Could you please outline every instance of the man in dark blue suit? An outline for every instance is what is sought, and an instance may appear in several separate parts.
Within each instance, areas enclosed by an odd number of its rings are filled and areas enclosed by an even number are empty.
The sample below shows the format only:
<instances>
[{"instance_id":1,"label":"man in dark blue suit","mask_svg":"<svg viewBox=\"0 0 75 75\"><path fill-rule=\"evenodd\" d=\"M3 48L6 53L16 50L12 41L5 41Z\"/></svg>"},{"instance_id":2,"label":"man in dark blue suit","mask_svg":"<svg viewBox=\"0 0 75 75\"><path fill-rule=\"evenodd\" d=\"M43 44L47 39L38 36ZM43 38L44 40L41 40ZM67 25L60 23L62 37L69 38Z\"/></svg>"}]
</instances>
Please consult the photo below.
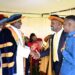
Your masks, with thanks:
<instances>
[{"instance_id":1,"label":"man in dark blue suit","mask_svg":"<svg viewBox=\"0 0 75 75\"><path fill-rule=\"evenodd\" d=\"M53 66L52 64L53 71L55 72L55 75L59 75L62 62L63 57L62 56L62 51L61 50L63 46L66 39L66 37L67 33L65 31L64 33L63 27L64 19L60 17L57 15L52 15L48 18L51 20L51 30L55 31L55 34L51 35L52 36L48 39L51 39L51 45L50 43L51 48L49 48L46 50L41 52L39 56L42 57L48 56L50 54L50 50L51 50L51 54L52 62Z\"/></svg>"}]
</instances>

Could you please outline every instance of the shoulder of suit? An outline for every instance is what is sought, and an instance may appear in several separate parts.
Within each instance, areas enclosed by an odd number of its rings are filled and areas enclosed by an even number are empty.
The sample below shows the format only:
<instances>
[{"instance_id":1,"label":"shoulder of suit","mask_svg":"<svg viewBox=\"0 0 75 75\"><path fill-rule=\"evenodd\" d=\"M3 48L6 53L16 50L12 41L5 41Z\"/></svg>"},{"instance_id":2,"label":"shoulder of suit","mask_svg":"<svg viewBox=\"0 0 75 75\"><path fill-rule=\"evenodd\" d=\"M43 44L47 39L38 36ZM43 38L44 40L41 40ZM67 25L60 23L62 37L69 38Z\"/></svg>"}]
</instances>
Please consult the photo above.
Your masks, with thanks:
<instances>
[{"instance_id":1,"label":"shoulder of suit","mask_svg":"<svg viewBox=\"0 0 75 75\"><path fill-rule=\"evenodd\" d=\"M68 34L63 30L62 33L64 34Z\"/></svg>"},{"instance_id":2,"label":"shoulder of suit","mask_svg":"<svg viewBox=\"0 0 75 75\"><path fill-rule=\"evenodd\" d=\"M4 31L9 33L11 31L9 29L5 27L3 30Z\"/></svg>"}]
</instances>

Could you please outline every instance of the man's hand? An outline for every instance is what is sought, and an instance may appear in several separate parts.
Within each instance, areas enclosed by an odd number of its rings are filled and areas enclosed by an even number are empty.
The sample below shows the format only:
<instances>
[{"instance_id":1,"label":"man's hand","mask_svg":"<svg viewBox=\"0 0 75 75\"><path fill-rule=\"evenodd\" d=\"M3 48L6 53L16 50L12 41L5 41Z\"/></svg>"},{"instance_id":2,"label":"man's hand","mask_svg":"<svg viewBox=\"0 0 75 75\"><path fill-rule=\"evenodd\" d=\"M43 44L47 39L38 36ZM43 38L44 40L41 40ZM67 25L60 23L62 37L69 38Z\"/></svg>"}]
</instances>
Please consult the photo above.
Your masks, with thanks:
<instances>
[{"instance_id":1,"label":"man's hand","mask_svg":"<svg viewBox=\"0 0 75 75\"><path fill-rule=\"evenodd\" d=\"M32 51L32 49L30 55L34 58L32 59L36 59L36 60L40 58L40 53L36 50L37 51Z\"/></svg>"}]
</instances>

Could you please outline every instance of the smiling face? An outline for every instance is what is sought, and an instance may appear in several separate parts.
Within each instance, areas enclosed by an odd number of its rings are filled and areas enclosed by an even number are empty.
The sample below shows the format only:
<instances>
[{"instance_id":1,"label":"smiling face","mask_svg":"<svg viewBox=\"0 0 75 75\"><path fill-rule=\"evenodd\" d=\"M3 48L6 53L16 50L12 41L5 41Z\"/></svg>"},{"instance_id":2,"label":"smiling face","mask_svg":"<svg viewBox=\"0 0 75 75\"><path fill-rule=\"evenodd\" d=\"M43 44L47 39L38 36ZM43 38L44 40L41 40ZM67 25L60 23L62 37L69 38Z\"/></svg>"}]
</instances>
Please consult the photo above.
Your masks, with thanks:
<instances>
[{"instance_id":1,"label":"smiling face","mask_svg":"<svg viewBox=\"0 0 75 75\"><path fill-rule=\"evenodd\" d=\"M65 19L64 25L63 28L64 26L64 31L69 33L70 32L75 31L75 21L71 19Z\"/></svg>"},{"instance_id":2,"label":"smiling face","mask_svg":"<svg viewBox=\"0 0 75 75\"><path fill-rule=\"evenodd\" d=\"M62 27L62 23L57 20L51 20L51 30L56 32L60 30Z\"/></svg>"},{"instance_id":3,"label":"smiling face","mask_svg":"<svg viewBox=\"0 0 75 75\"><path fill-rule=\"evenodd\" d=\"M19 21L14 22L12 25L19 29L21 28L22 24L21 20L17 20Z\"/></svg>"}]
</instances>

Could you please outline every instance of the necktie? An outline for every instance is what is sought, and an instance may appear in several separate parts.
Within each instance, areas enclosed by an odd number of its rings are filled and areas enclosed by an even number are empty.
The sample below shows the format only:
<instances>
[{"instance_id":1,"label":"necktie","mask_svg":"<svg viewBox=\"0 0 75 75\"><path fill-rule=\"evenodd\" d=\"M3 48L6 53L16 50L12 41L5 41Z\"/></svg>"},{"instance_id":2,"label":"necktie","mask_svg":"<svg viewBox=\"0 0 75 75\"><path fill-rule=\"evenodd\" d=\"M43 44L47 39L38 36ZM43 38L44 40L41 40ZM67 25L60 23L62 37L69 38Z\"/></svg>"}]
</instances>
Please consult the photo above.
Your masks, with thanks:
<instances>
[{"instance_id":1,"label":"necktie","mask_svg":"<svg viewBox=\"0 0 75 75\"><path fill-rule=\"evenodd\" d=\"M59 41L58 37L57 32L54 37L53 44L53 60L54 62L59 61L58 56L58 39Z\"/></svg>"}]
</instances>

